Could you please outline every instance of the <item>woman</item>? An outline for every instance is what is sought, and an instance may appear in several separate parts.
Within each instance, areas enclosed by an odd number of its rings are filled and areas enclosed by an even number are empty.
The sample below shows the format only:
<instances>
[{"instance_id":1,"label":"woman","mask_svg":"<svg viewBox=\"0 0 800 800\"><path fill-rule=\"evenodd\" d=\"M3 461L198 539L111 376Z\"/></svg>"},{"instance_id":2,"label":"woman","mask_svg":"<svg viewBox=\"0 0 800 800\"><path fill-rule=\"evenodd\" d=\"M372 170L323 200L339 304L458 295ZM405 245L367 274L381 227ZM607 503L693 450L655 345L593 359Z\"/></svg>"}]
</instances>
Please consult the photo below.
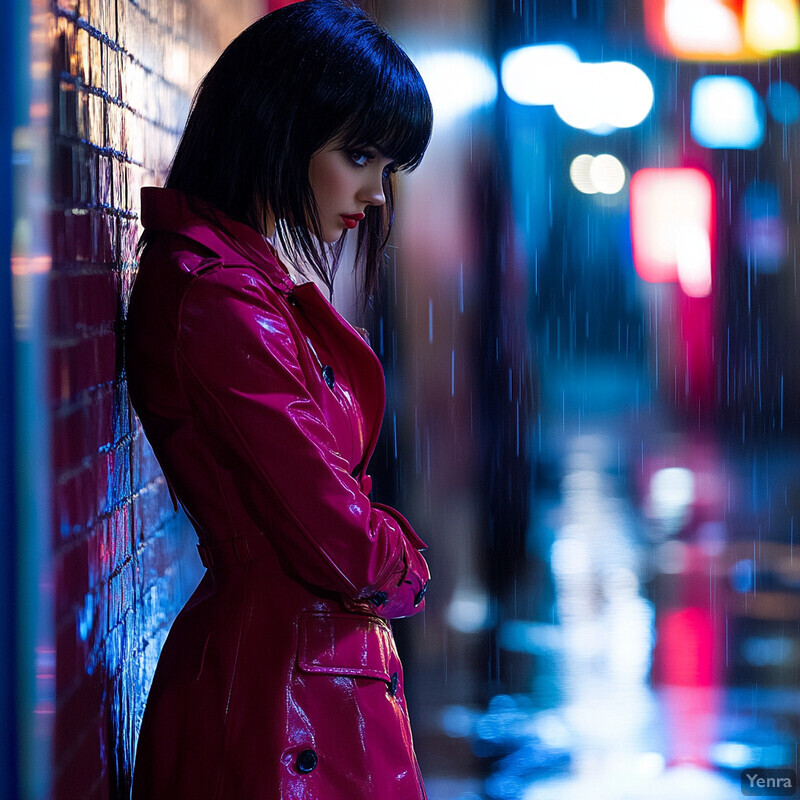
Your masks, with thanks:
<instances>
[{"instance_id":1,"label":"woman","mask_svg":"<svg viewBox=\"0 0 800 800\"><path fill-rule=\"evenodd\" d=\"M135 800L303 800L413 800L426 797L413 749L403 689L403 674L387 619L421 612L429 573L420 552L425 546L398 511L370 501L367 468L385 409L381 364L357 331L341 318L307 276L313 274L330 288L343 237L355 228L365 293L372 291L392 217L391 173L418 165L430 137L433 111L419 73L395 42L362 12L334 0L307 0L274 12L256 22L229 46L201 84L165 188L142 191L142 252L127 322L127 370L131 398L173 493L195 526L206 575L172 627L156 671L138 741L133 793ZM279 243L299 284L274 252Z\"/></svg>"}]
</instances>

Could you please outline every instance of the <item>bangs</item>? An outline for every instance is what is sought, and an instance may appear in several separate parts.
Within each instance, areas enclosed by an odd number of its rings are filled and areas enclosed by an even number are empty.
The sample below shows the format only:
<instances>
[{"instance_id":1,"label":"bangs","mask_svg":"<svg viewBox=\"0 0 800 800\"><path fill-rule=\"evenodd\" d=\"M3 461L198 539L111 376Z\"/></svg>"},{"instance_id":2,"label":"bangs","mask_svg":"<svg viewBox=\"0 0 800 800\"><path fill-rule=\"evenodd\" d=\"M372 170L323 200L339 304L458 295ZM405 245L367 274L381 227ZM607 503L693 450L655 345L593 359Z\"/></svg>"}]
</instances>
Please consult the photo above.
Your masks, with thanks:
<instances>
[{"instance_id":1,"label":"bangs","mask_svg":"<svg viewBox=\"0 0 800 800\"><path fill-rule=\"evenodd\" d=\"M276 228L287 259L302 272L310 270L331 290L343 239L332 249L319 246L322 239L318 207L309 182L309 164L312 156L332 141L353 151L375 149L390 163L383 177L385 204L370 206L358 231L357 263L363 266L365 299L375 287L394 217L391 172L412 170L420 163L431 138L433 113L430 97L418 69L392 37L351 0L307 0L291 3L260 18L230 43L203 80L197 92L166 185L202 201L264 234L276 219L282 223Z\"/></svg>"},{"instance_id":2,"label":"bangs","mask_svg":"<svg viewBox=\"0 0 800 800\"><path fill-rule=\"evenodd\" d=\"M420 163L430 140L433 121L433 110L426 87L415 66L406 58L392 59L395 63L386 64L375 70L376 74L371 86L360 86L360 102L341 127L336 137L352 148L375 147L386 157L394 160L396 170L411 171Z\"/></svg>"}]
</instances>

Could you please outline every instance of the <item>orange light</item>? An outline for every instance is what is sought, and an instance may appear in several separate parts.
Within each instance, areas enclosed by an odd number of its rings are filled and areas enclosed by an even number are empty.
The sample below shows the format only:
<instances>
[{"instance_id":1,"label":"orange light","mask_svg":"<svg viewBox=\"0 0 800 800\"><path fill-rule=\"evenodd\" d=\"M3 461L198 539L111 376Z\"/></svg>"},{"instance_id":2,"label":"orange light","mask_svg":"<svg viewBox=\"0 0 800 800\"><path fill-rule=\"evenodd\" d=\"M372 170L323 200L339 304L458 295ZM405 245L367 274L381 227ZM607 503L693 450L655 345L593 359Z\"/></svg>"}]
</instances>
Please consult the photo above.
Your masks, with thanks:
<instances>
[{"instance_id":1,"label":"orange light","mask_svg":"<svg viewBox=\"0 0 800 800\"><path fill-rule=\"evenodd\" d=\"M735 10L721 0L666 0L664 12L665 30L673 52L684 57L738 58L744 52L744 43L739 16Z\"/></svg>"},{"instance_id":2,"label":"orange light","mask_svg":"<svg viewBox=\"0 0 800 800\"><path fill-rule=\"evenodd\" d=\"M13 256L11 259L11 268L12 274L16 276L23 275L40 274L49 272L52 265L52 260L50 256L41 256Z\"/></svg>"},{"instance_id":3,"label":"orange light","mask_svg":"<svg viewBox=\"0 0 800 800\"><path fill-rule=\"evenodd\" d=\"M800 11L796 0L745 0L743 18L745 40L751 47L761 53L768 55L783 51L796 51L800 46Z\"/></svg>"},{"instance_id":4,"label":"orange light","mask_svg":"<svg viewBox=\"0 0 800 800\"><path fill-rule=\"evenodd\" d=\"M645 31L649 43L657 53L687 60L712 61L750 61L768 58L778 52L795 51L800 48L800 0L644 0Z\"/></svg>"}]
</instances>

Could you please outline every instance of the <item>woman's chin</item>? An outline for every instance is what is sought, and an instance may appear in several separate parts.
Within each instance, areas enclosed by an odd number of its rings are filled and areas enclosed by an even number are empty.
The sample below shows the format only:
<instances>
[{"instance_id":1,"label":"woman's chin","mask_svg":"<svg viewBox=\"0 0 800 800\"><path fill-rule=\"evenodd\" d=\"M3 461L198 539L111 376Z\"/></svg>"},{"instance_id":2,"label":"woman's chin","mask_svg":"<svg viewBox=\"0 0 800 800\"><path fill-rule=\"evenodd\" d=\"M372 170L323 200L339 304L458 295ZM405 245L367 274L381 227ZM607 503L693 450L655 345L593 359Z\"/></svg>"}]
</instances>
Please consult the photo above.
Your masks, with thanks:
<instances>
[{"instance_id":1,"label":"woman's chin","mask_svg":"<svg viewBox=\"0 0 800 800\"><path fill-rule=\"evenodd\" d=\"M336 227L338 228L332 229L326 234L326 242L329 244L333 244L341 240L347 232L347 228Z\"/></svg>"},{"instance_id":2,"label":"woman's chin","mask_svg":"<svg viewBox=\"0 0 800 800\"><path fill-rule=\"evenodd\" d=\"M338 229L335 231L324 231L322 240L324 244L330 246L335 244L342 240L343 236L347 232L346 229Z\"/></svg>"}]
</instances>

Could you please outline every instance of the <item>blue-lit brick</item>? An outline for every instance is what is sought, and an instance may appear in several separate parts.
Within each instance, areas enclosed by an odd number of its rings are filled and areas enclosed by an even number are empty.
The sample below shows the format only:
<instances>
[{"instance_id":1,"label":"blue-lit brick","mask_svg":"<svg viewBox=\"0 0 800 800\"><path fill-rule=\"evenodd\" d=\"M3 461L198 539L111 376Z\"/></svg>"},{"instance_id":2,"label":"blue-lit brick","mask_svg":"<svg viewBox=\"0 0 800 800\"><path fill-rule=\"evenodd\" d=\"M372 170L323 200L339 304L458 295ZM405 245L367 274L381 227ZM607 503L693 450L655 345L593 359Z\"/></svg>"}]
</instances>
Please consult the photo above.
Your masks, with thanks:
<instances>
[{"instance_id":1,"label":"blue-lit brick","mask_svg":"<svg viewBox=\"0 0 800 800\"><path fill-rule=\"evenodd\" d=\"M203 572L184 518L175 514L161 471L128 405L117 335L135 271L140 186L161 183L189 107L191 91L233 33L263 10L263 2L253 0L218 16L194 12L195 1L166 0L54 0L52 33L53 69L51 212L52 262L48 309L53 497L53 567L56 584L56 706L52 798L59 799L124 797L130 782L132 748L158 653L172 620ZM192 52L190 74L168 74L165 59L178 44Z\"/></svg>"}]
</instances>

